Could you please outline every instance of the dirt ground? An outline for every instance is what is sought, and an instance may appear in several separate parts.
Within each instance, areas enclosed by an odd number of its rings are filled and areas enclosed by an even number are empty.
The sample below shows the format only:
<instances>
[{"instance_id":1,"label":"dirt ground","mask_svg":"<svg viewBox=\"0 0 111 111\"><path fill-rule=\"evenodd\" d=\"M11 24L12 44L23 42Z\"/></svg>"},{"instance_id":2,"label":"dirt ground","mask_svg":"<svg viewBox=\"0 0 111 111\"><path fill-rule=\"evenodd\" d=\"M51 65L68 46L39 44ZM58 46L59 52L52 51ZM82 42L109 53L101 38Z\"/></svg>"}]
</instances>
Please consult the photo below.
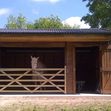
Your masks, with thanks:
<instances>
[{"instance_id":1,"label":"dirt ground","mask_svg":"<svg viewBox=\"0 0 111 111\"><path fill-rule=\"evenodd\" d=\"M19 96L13 95L0 95L0 107L3 106L11 105L16 104L21 104L19 105L26 104L30 104L43 106L54 105L71 105L76 106L83 105L87 105L91 104L92 105L96 104L103 105L108 103L111 104L111 98L110 94L109 96L104 95L106 96L103 95L101 96L83 95L85 96L77 95L64 95L66 96L60 95L59 96L53 95L45 95L47 96L43 95L45 96L39 95L32 95L34 96L28 95L30 96L26 95L25 96L21 95Z\"/></svg>"}]
</instances>

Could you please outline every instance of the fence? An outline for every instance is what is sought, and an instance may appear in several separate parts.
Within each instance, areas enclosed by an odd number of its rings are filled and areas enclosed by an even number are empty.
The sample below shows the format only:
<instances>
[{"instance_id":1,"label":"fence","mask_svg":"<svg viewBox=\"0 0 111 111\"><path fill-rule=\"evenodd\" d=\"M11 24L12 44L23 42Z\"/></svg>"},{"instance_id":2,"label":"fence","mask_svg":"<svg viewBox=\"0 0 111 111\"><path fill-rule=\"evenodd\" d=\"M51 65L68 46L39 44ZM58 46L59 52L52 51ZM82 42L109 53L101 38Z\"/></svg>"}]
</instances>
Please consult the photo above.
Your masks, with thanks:
<instances>
[{"instance_id":1,"label":"fence","mask_svg":"<svg viewBox=\"0 0 111 111\"><path fill-rule=\"evenodd\" d=\"M33 73L33 69L27 68L0 68L0 93L66 93L66 67L62 68L42 68L36 69L36 73Z\"/></svg>"}]
</instances>

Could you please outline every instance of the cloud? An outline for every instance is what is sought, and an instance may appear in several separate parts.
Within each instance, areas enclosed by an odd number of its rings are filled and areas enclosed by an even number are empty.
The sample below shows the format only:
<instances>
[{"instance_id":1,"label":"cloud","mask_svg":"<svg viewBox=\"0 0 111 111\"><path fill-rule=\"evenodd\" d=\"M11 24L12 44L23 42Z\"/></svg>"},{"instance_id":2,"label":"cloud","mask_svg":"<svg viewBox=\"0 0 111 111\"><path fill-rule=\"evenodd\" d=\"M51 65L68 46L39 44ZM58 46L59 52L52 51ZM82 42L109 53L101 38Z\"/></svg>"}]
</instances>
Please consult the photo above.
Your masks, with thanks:
<instances>
[{"instance_id":1,"label":"cloud","mask_svg":"<svg viewBox=\"0 0 111 111\"><path fill-rule=\"evenodd\" d=\"M79 25L81 29L82 28L90 28L90 27L87 23L86 25L84 21L81 21L81 17L71 17L63 21L63 24L67 24L73 27L75 25Z\"/></svg>"},{"instance_id":2,"label":"cloud","mask_svg":"<svg viewBox=\"0 0 111 111\"><path fill-rule=\"evenodd\" d=\"M0 16L5 15L10 13L10 9L6 8L0 8Z\"/></svg>"},{"instance_id":3,"label":"cloud","mask_svg":"<svg viewBox=\"0 0 111 111\"><path fill-rule=\"evenodd\" d=\"M33 0L31 1L38 2L43 2L56 3L60 1L61 0Z\"/></svg>"}]
</instances>

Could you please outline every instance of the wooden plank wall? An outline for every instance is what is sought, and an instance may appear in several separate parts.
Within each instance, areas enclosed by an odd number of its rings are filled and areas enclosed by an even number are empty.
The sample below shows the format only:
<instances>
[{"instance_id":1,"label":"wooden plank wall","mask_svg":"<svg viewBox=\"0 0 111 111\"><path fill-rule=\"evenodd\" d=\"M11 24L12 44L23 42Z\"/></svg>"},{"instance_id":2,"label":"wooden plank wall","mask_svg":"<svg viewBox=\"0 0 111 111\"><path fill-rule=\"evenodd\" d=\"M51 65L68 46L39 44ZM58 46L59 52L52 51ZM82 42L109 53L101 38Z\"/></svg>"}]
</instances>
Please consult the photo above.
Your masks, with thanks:
<instances>
[{"instance_id":1,"label":"wooden plank wall","mask_svg":"<svg viewBox=\"0 0 111 111\"><path fill-rule=\"evenodd\" d=\"M106 46L102 46L101 51L101 61L102 59L101 63L101 67L102 81L101 93L104 93L109 94L110 93L111 95L111 45L104 45Z\"/></svg>"}]
</instances>

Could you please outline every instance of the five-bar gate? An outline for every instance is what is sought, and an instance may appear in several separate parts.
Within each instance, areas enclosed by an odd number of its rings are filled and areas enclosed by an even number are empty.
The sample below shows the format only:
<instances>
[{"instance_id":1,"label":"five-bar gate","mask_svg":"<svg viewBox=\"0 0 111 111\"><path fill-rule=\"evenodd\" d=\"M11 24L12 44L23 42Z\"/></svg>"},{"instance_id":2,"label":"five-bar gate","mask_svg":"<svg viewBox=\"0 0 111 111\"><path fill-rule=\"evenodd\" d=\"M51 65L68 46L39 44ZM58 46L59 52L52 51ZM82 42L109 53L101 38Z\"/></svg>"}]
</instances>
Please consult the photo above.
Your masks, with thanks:
<instances>
[{"instance_id":1,"label":"five-bar gate","mask_svg":"<svg viewBox=\"0 0 111 111\"><path fill-rule=\"evenodd\" d=\"M51 94L52 93L66 93L66 67L62 68L37 68L35 72L37 73L33 73L33 69L27 68L0 68L0 93L35 93L35 94L47 93Z\"/></svg>"}]
</instances>

